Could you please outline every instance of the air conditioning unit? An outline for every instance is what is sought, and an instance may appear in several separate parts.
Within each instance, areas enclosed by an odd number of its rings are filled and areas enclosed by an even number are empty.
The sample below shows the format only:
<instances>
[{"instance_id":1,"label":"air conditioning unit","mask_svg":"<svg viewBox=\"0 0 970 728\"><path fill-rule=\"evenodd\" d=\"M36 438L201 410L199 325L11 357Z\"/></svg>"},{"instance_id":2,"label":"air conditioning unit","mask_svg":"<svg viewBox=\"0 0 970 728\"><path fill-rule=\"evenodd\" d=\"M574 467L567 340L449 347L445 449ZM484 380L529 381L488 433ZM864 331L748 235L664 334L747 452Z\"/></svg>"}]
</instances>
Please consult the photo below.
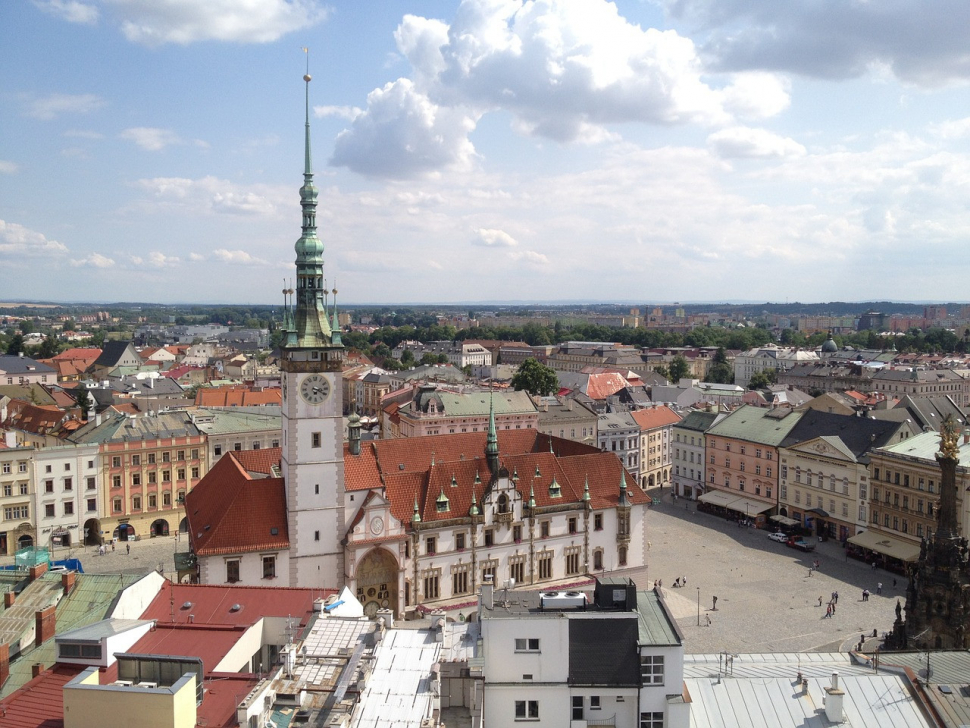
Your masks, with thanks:
<instances>
[{"instance_id":1,"label":"air conditioning unit","mask_svg":"<svg viewBox=\"0 0 970 728\"><path fill-rule=\"evenodd\" d=\"M157 682L138 682L137 687L153 689L157 688L158 686Z\"/></svg>"},{"instance_id":2,"label":"air conditioning unit","mask_svg":"<svg viewBox=\"0 0 970 728\"><path fill-rule=\"evenodd\" d=\"M116 680L113 684L117 686L126 687L131 687L133 684L133 682L129 680Z\"/></svg>"}]
</instances>

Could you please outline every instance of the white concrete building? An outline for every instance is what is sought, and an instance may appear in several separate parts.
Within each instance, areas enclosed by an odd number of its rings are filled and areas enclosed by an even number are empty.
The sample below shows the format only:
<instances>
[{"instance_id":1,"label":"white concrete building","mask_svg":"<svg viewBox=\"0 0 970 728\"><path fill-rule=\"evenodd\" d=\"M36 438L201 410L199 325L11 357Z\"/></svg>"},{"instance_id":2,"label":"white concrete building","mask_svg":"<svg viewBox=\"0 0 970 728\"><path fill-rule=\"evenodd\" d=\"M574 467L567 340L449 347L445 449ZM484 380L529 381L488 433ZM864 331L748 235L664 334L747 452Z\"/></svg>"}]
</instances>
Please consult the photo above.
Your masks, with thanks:
<instances>
[{"instance_id":1,"label":"white concrete building","mask_svg":"<svg viewBox=\"0 0 970 728\"><path fill-rule=\"evenodd\" d=\"M781 372L786 371L797 364L819 360L819 356L815 351L789 347L779 347L773 343L768 345L748 350L738 355L735 360L735 384L746 388L752 376L757 373L770 369Z\"/></svg>"},{"instance_id":2,"label":"white concrete building","mask_svg":"<svg viewBox=\"0 0 970 728\"><path fill-rule=\"evenodd\" d=\"M97 444L78 445L67 444L59 446L39 448L34 451L32 459L35 486L33 510L37 531L37 547L50 548L55 556L58 549L100 543L102 510L101 495L101 473L99 448Z\"/></svg>"}]
</instances>

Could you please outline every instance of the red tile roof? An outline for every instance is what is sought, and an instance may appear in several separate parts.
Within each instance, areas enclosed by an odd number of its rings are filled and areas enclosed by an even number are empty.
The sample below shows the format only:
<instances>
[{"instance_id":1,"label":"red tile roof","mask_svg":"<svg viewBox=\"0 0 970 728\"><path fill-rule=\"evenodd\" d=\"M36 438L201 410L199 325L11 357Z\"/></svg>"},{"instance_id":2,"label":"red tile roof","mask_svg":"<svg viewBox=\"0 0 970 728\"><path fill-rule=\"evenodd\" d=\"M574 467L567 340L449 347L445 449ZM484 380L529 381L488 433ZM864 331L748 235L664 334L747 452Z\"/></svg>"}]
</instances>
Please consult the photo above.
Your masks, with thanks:
<instances>
[{"instance_id":1,"label":"red tile roof","mask_svg":"<svg viewBox=\"0 0 970 728\"><path fill-rule=\"evenodd\" d=\"M254 450L247 450L233 451L232 455L247 473L268 476L272 474L272 468L281 466L281 447Z\"/></svg>"},{"instance_id":2,"label":"red tile roof","mask_svg":"<svg viewBox=\"0 0 970 728\"><path fill-rule=\"evenodd\" d=\"M603 400L628 386L628 382L623 376L616 372L608 372L599 374L590 374L588 380L586 393L591 399L598 400Z\"/></svg>"},{"instance_id":3,"label":"red tile roof","mask_svg":"<svg viewBox=\"0 0 970 728\"><path fill-rule=\"evenodd\" d=\"M64 725L63 716L63 686L86 668L83 666L56 664L12 693L0 702L0 724L5 728L60 728Z\"/></svg>"},{"instance_id":4,"label":"red tile roof","mask_svg":"<svg viewBox=\"0 0 970 728\"><path fill-rule=\"evenodd\" d=\"M59 361L84 360L94 361L101 355L102 350L98 348L71 348L54 356L52 360Z\"/></svg>"},{"instance_id":5,"label":"red tile roof","mask_svg":"<svg viewBox=\"0 0 970 728\"><path fill-rule=\"evenodd\" d=\"M281 550L289 547L283 478L253 479L235 457L239 453L229 452L218 461L186 497L186 508L193 551L202 556L264 550Z\"/></svg>"},{"instance_id":6,"label":"red tile roof","mask_svg":"<svg viewBox=\"0 0 970 728\"><path fill-rule=\"evenodd\" d=\"M8 416L4 424L9 427L38 435L53 434L69 417L68 413L54 406L37 406L23 400L12 400L8 406Z\"/></svg>"},{"instance_id":7,"label":"red tile roof","mask_svg":"<svg viewBox=\"0 0 970 728\"><path fill-rule=\"evenodd\" d=\"M218 585L175 584L167 580L142 615L142 619L157 620L160 624L172 624L172 606L175 610L174 623L186 624L190 614L194 615L194 626L214 626L225 625L246 627L256 623L265 616L291 617L301 625L305 625L311 617L314 599L335 594L336 590L281 587L261 587ZM235 611L231 607L238 604L241 608ZM185 607L186 602L192 606Z\"/></svg>"},{"instance_id":8,"label":"red tile roof","mask_svg":"<svg viewBox=\"0 0 970 728\"><path fill-rule=\"evenodd\" d=\"M204 673L211 672L222 660L240 639L248 625L214 628L208 625L190 624L165 624L159 623L156 628L148 632L126 651L137 654L187 656L202 658Z\"/></svg>"},{"instance_id":9,"label":"red tile roof","mask_svg":"<svg viewBox=\"0 0 970 728\"><path fill-rule=\"evenodd\" d=\"M652 407L631 412L631 415L640 427L642 431L650 430L680 422L681 418L667 406L660 406L658 407Z\"/></svg>"},{"instance_id":10,"label":"red tile roof","mask_svg":"<svg viewBox=\"0 0 970 728\"><path fill-rule=\"evenodd\" d=\"M282 405L282 393L280 388L263 389L259 391L254 391L246 387L232 386L227 387L201 388L197 391L195 403L197 406L210 407L252 406L265 405Z\"/></svg>"}]
</instances>

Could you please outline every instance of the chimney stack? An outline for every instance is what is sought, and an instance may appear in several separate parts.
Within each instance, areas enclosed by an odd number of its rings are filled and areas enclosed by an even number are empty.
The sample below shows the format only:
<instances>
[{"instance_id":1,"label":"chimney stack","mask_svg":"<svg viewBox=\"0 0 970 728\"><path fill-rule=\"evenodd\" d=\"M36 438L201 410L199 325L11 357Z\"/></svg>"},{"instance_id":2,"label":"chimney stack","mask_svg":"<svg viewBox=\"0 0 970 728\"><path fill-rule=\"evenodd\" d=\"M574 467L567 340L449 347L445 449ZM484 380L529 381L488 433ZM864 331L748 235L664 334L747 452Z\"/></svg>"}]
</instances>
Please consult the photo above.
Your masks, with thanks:
<instances>
[{"instance_id":1,"label":"chimney stack","mask_svg":"<svg viewBox=\"0 0 970 728\"><path fill-rule=\"evenodd\" d=\"M833 723L843 723L843 709L844 691L840 689L838 671L832 673L831 681L831 685L825 688L825 697L824 701L826 718Z\"/></svg>"},{"instance_id":2,"label":"chimney stack","mask_svg":"<svg viewBox=\"0 0 970 728\"><path fill-rule=\"evenodd\" d=\"M77 572L70 571L63 574L61 580L64 591L64 595L65 597L69 595L75 584L77 576Z\"/></svg>"},{"instance_id":3,"label":"chimney stack","mask_svg":"<svg viewBox=\"0 0 970 728\"><path fill-rule=\"evenodd\" d=\"M15 592L13 590L4 593L4 606L6 610L13 606L16 596Z\"/></svg>"},{"instance_id":4,"label":"chimney stack","mask_svg":"<svg viewBox=\"0 0 970 728\"><path fill-rule=\"evenodd\" d=\"M40 647L45 642L53 638L56 631L56 605L51 605L35 613L35 646Z\"/></svg>"},{"instance_id":5,"label":"chimney stack","mask_svg":"<svg viewBox=\"0 0 970 728\"><path fill-rule=\"evenodd\" d=\"M9 665L10 661L9 656L9 644L4 643L0 645L0 687L2 687L9 677Z\"/></svg>"},{"instance_id":6,"label":"chimney stack","mask_svg":"<svg viewBox=\"0 0 970 728\"><path fill-rule=\"evenodd\" d=\"M34 663L32 666L32 677L35 678L39 676L43 672L44 668L44 663Z\"/></svg>"},{"instance_id":7,"label":"chimney stack","mask_svg":"<svg viewBox=\"0 0 970 728\"><path fill-rule=\"evenodd\" d=\"M29 572L29 581L33 582L47 572L48 566L47 562L43 562L34 566L30 567Z\"/></svg>"}]
</instances>

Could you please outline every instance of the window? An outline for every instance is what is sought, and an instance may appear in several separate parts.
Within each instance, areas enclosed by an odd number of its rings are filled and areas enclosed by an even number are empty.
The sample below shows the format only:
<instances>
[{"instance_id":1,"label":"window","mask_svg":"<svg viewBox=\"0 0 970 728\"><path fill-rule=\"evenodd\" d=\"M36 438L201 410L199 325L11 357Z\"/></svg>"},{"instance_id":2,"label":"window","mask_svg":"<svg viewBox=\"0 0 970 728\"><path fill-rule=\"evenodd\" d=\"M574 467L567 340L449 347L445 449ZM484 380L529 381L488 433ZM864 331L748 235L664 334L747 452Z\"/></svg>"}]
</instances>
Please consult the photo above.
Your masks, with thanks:
<instances>
[{"instance_id":1,"label":"window","mask_svg":"<svg viewBox=\"0 0 970 728\"><path fill-rule=\"evenodd\" d=\"M122 498L114 498L112 502L112 508L113 512L118 513L122 511Z\"/></svg>"},{"instance_id":2,"label":"window","mask_svg":"<svg viewBox=\"0 0 970 728\"><path fill-rule=\"evenodd\" d=\"M426 553L429 555L436 555L436 537L428 537L426 540Z\"/></svg>"},{"instance_id":3,"label":"window","mask_svg":"<svg viewBox=\"0 0 970 728\"><path fill-rule=\"evenodd\" d=\"M10 474L11 472L11 464L9 463L3 463L2 468L3 475L4 474Z\"/></svg>"},{"instance_id":4,"label":"window","mask_svg":"<svg viewBox=\"0 0 970 728\"><path fill-rule=\"evenodd\" d=\"M112 459L112 467L116 468L121 467L121 457L119 456L113 456Z\"/></svg>"},{"instance_id":5,"label":"window","mask_svg":"<svg viewBox=\"0 0 970 728\"><path fill-rule=\"evenodd\" d=\"M183 450L178 450L177 453L177 460L180 461L184 461L185 459L185 451Z\"/></svg>"},{"instance_id":6,"label":"window","mask_svg":"<svg viewBox=\"0 0 970 728\"><path fill-rule=\"evenodd\" d=\"M539 710L538 701L531 700L525 701L517 701L515 703L515 720L519 721L528 720L539 720Z\"/></svg>"},{"instance_id":7,"label":"window","mask_svg":"<svg viewBox=\"0 0 970 728\"><path fill-rule=\"evenodd\" d=\"M455 537L455 544L457 550L464 550L466 546L465 547L466 538L466 534L462 532L463 533L457 533Z\"/></svg>"},{"instance_id":8,"label":"window","mask_svg":"<svg viewBox=\"0 0 970 728\"><path fill-rule=\"evenodd\" d=\"M185 468L178 468L177 473L177 477L179 481L185 480L185 472L186 474Z\"/></svg>"},{"instance_id":9,"label":"window","mask_svg":"<svg viewBox=\"0 0 970 728\"><path fill-rule=\"evenodd\" d=\"M641 681L643 686L658 685L663 685L664 681L664 657L660 655L641 655L640 660Z\"/></svg>"},{"instance_id":10,"label":"window","mask_svg":"<svg viewBox=\"0 0 970 728\"><path fill-rule=\"evenodd\" d=\"M55 516L55 504L45 504L45 518L51 518Z\"/></svg>"},{"instance_id":11,"label":"window","mask_svg":"<svg viewBox=\"0 0 970 728\"><path fill-rule=\"evenodd\" d=\"M154 472L149 472L148 475L148 483L152 484L156 482L157 478L157 474Z\"/></svg>"},{"instance_id":12,"label":"window","mask_svg":"<svg viewBox=\"0 0 970 728\"><path fill-rule=\"evenodd\" d=\"M132 485L135 486L140 486L141 484L141 476L139 473L136 473L132 474Z\"/></svg>"},{"instance_id":13,"label":"window","mask_svg":"<svg viewBox=\"0 0 970 728\"><path fill-rule=\"evenodd\" d=\"M157 495L153 493L148 495L148 504L149 508L153 509L157 507Z\"/></svg>"},{"instance_id":14,"label":"window","mask_svg":"<svg viewBox=\"0 0 970 728\"><path fill-rule=\"evenodd\" d=\"M590 710L599 710L601 707L600 700L600 696L590 696L589 701L590 699Z\"/></svg>"},{"instance_id":15,"label":"window","mask_svg":"<svg viewBox=\"0 0 970 728\"><path fill-rule=\"evenodd\" d=\"M28 483L20 483L19 486L19 491L20 495L28 495Z\"/></svg>"},{"instance_id":16,"label":"window","mask_svg":"<svg viewBox=\"0 0 970 728\"><path fill-rule=\"evenodd\" d=\"M580 573L580 550L578 546L567 550L565 555L566 557L566 575L575 575Z\"/></svg>"},{"instance_id":17,"label":"window","mask_svg":"<svg viewBox=\"0 0 970 728\"><path fill-rule=\"evenodd\" d=\"M234 559L226 561L226 581L229 583L236 583L240 581L240 561L237 559Z\"/></svg>"},{"instance_id":18,"label":"window","mask_svg":"<svg viewBox=\"0 0 970 728\"><path fill-rule=\"evenodd\" d=\"M155 464L156 462L156 454L154 453L149 453L147 456L147 460L148 464Z\"/></svg>"},{"instance_id":19,"label":"window","mask_svg":"<svg viewBox=\"0 0 970 728\"><path fill-rule=\"evenodd\" d=\"M424 594L426 599L438 599L440 591L439 588L440 572L436 570L431 572L427 572L423 580Z\"/></svg>"},{"instance_id":20,"label":"window","mask_svg":"<svg viewBox=\"0 0 970 728\"><path fill-rule=\"evenodd\" d=\"M540 642L539 638L515 638L515 652L540 652Z\"/></svg>"},{"instance_id":21,"label":"window","mask_svg":"<svg viewBox=\"0 0 970 728\"><path fill-rule=\"evenodd\" d=\"M320 432L312 432L311 435L311 446L314 448L321 448L322 437Z\"/></svg>"},{"instance_id":22,"label":"window","mask_svg":"<svg viewBox=\"0 0 970 728\"><path fill-rule=\"evenodd\" d=\"M97 509L97 500L94 498L89 498L86 502L86 507L88 512L95 512Z\"/></svg>"},{"instance_id":23,"label":"window","mask_svg":"<svg viewBox=\"0 0 970 728\"><path fill-rule=\"evenodd\" d=\"M640 717L639 728L664 728L664 712L641 712Z\"/></svg>"},{"instance_id":24,"label":"window","mask_svg":"<svg viewBox=\"0 0 970 728\"><path fill-rule=\"evenodd\" d=\"M470 565L461 565L453 567L452 580L452 594L455 595L467 594L469 591L469 571Z\"/></svg>"},{"instance_id":25,"label":"window","mask_svg":"<svg viewBox=\"0 0 970 728\"><path fill-rule=\"evenodd\" d=\"M603 550L596 550L593 554L593 560L594 570L603 570Z\"/></svg>"},{"instance_id":26,"label":"window","mask_svg":"<svg viewBox=\"0 0 970 728\"><path fill-rule=\"evenodd\" d=\"M198 479L199 477L200 470L198 466L193 466L191 469L191 477L194 479Z\"/></svg>"},{"instance_id":27,"label":"window","mask_svg":"<svg viewBox=\"0 0 970 728\"><path fill-rule=\"evenodd\" d=\"M767 468L766 466L766 477L772 477L772 469L769 465Z\"/></svg>"},{"instance_id":28,"label":"window","mask_svg":"<svg viewBox=\"0 0 970 728\"><path fill-rule=\"evenodd\" d=\"M142 502L140 496L134 496L132 499L132 506L133 510L140 510Z\"/></svg>"},{"instance_id":29,"label":"window","mask_svg":"<svg viewBox=\"0 0 970 728\"><path fill-rule=\"evenodd\" d=\"M163 470L162 473L162 482L170 482L171 480L171 472L168 470Z\"/></svg>"},{"instance_id":30,"label":"window","mask_svg":"<svg viewBox=\"0 0 970 728\"><path fill-rule=\"evenodd\" d=\"M577 517L570 517L568 520L568 530L569 534L577 534Z\"/></svg>"},{"instance_id":31,"label":"window","mask_svg":"<svg viewBox=\"0 0 970 728\"><path fill-rule=\"evenodd\" d=\"M547 520L540 522L540 537L545 538L549 537L550 533L550 522Z\"/></svg>"},{"instance_id":32,"label":"window","mask_svg":"<svg viewBox=\"0 0 970 728\"><path fill-rule=\"evenodd\" d=\"M162 463L166 463L170 462L170 454L169 452L165 452L163 453L162 454Z\"/></svg>"},{"instance_id":33,"label":"window","mask_svg":"<svg viewBox=\"0 0 970 728\"><path fill-rule=\"evenodd\" d=\"M54 480L45 480L45 493L53 494L54 490Z\"/></svg>"},{"instance_id":34,"label":"window","mask_svg":"<svg viewBox=\"0 0 970 728\"><path fill-rule=\"evenodd\" d=\"M191 454L191 456L193 460L197 460L199 457L199 449L195 448L197 449L192 449ZM257 445L253 448L255 449L259 449L258 447L258 443L255 444Z\"/></svg>"},{"instance_id":35,"label":"window","mask_svg":"<svg viewBox=\"0 0 970 728\"><path fill-rule=\"evenodd\" d=\"M522 525L514 525L512 530L513 534L513 540L517 543L521 542L522 538Z\"/></svg>"},{"instance_id":36,"label":"window","mask_svg":"<svg viewBox=\"0 0 970 728\"><path fill-rule=\"evenodd\" d=\"M222 446L220 445L215 445L214 448L214 455L218 457L219 456L221 456L222 452Z\"/></svg>"},{"instance_id":37,"label":"window","mask_svg":"<svg viewBox=\"0 0 970 728\"><path fill-rule=\"evenodd\" d=\"M549 552L542 552L538 558L538 563L539 579L551 579L553 571L552 566L552 554Z\"/></svg>"},{"instance_id":38,"label":"window","mask_svg":"<svg viewBox=\"0 0 970 728\"><path fill-rule=\"evenodd\" d=\"M276 556L263 556L262 560L263 574L263 579L272 579L276 577Z\"/></svg>"},{"instance_id":39,"label":"window","mask_svg":"<svg viewBox=\"0 0 970 728\"><path fill-rule=\"evenodd\" d=\"M524 583L525 563L525 556L509 557L509 566L510 578L514 579L516 583Z\"/></svg>"},{"instance_id":40,"label":"window","mask_svg":"<svg viewBox=\"0 0 970 728\"><path fill-rule=\"evenodd\" d=\"M584 696L572 696L572 720L583 720L584 716Z\"/></svg>"},{"instance_id":41,"label":"window","mask_svg":"<svg viewBox=\"0 0 970 728\"><path fill-rule=\"evenodd\" d=\"M620 566L627 566L627 546L620 546L618 550L618 561Z\"/></svg>"},{"instance_id":42,"label":"window","mask_svg":"<svg viewBox=\"0 0 970 728\"><path fill-rule=\"evenodd\" d=\"M63 505L64 516L74 515L74 501L66 501Z\"/></svg>"},{"instance_id":43,"label":"window","mask_svg":"<svg viewBox=\"0 0 970 728\"><path fill-rule=\"evenodd\" d=\"M594 514L594 530L599 531L603 530L603 518L602 514L596 513L598 514Z\"/></svg>"},{"instance_id":44,"label":"window","mask_svg":"<svg viewBox=\"0 0 970 728\"><path fill-rule=\"evenodd\" d=\"M131 464L134 466L139 466L140 464L140 455L136 454L135 454L131 456Z\"/></svg>"},{"instance_id":45,"label":"window","mask_svg":"<svg viewBox=\"0 0 970 728\"><path fill-rule=\"evenodd\" d=\"M12 494L12 484L3 484L3 495L6 496L11 496Z\"/></svg>"}]
</instances>

